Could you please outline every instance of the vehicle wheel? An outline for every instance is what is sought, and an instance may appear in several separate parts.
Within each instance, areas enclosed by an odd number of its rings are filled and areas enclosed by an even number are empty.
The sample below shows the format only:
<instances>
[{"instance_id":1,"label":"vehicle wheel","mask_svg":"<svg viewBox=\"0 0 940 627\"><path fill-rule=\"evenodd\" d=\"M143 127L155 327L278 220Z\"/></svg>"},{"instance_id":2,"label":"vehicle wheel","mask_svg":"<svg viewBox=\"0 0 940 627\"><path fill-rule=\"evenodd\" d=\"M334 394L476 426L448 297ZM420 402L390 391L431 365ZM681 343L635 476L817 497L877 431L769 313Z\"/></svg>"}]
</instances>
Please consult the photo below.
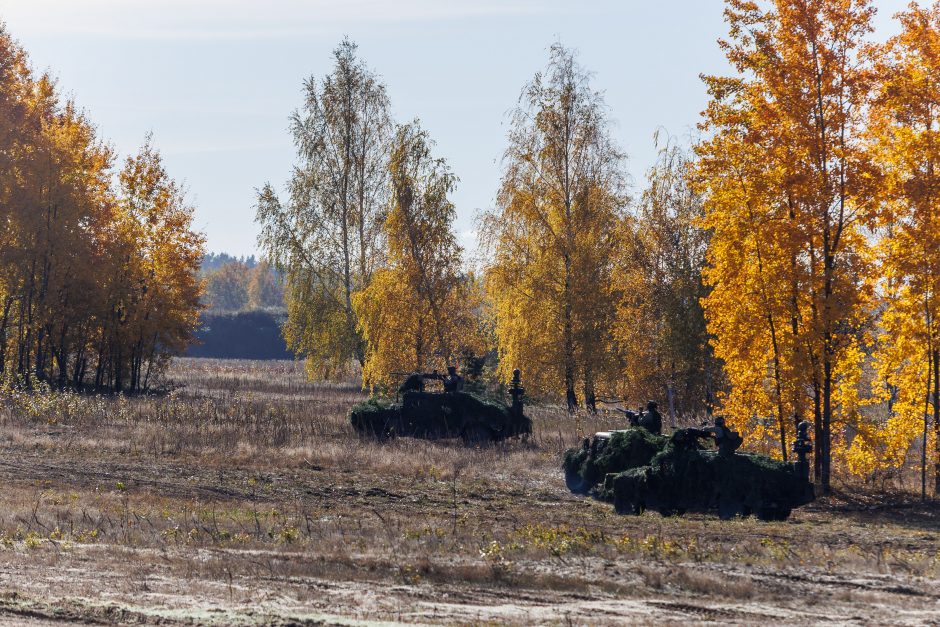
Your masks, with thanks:
<instances>
[{"instance_id":1,"label":"vehicle wheel","mask_svg":"<svg viewBox=\"0 0 940 627\"><path fill-rule=\"evenodd\" d=\"M757 511L757 518L762 521L782 521L787 519L791 513L791 509L789 508L777 506L778 507L766 507L762 508Z\"/></svg>"},{"instance_id":2,"label":"vehicle wheel","mask_svg":"<svg viewBox=\"0 0 940 627\"><path fill-rule=\"evenodd\" d=\"M631 500L616 498L615 496L614 503L615 510L618 514L629 515L638 515L642 514L644 509L640 503Z\"/></svg>"},{"instance_id":3,"label":"vehicle wheel","mask_svg":"<svg viewBox=\"0 0 940 627\"><path fill-rule=\"evenodd\" d=\"M493 434L486 426L477 424L468 426L464 430L461 435L463 442L466 446L486 446L492 443L493 439Z\"/></svg>"},{"instance_id":4,"label":"vehicle wheel","mask_svg":"<svg viewBox=\"0 0 940 627\"><path fill-rule=\"evenodd\" d=\"M719 518L722 520L731 520L745 515L745 509L743 503L729 499L720 501L718 508Z\"/></svg>"},{"instance_id":5,"label":"vehicle wheel","mask_svg":"<svg viewBox=\"0 0 940 627\"><path fill-rule=\"evenodd\" d=\"M578 471L571 470L565 470L565 479L567 488L573 493L578 494L585 494L589 491L590 487Z\"/></svg>"}]
</instances>

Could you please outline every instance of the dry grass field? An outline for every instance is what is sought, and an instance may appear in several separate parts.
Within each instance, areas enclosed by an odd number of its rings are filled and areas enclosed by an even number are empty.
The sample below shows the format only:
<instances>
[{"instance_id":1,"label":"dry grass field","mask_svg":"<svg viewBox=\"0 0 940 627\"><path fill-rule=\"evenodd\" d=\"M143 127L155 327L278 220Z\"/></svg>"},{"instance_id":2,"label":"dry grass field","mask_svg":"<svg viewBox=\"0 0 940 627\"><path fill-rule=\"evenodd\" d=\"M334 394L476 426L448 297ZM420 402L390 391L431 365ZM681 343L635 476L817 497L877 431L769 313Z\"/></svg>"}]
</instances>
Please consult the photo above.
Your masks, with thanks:
<instances>
[{"instance_id":1,"label":"dry grass field","mask_svg":"<svg viewBox=\"0 0 940 627\"><path fill-rule=\"evenodd\" d=\"M568 494L559 467L562 452L584 433L617 425L605 416L572 420L555 408L531 408L536 431L530 440L470 451L455 443L401 439L384 444L358 440L345 421L348 408L362 396L354 385L309 385L295 363L179 360L170 375L179 388L163 397L116 399L57 394L4 398L0 409L0 623L362 625L395 622L437 624L807 623L932 624L940 623L940 507L895 495L835 496L795 511L788 522L720 521L713 517L617 516L609 505Z\"/></svg>"}]
</instances>

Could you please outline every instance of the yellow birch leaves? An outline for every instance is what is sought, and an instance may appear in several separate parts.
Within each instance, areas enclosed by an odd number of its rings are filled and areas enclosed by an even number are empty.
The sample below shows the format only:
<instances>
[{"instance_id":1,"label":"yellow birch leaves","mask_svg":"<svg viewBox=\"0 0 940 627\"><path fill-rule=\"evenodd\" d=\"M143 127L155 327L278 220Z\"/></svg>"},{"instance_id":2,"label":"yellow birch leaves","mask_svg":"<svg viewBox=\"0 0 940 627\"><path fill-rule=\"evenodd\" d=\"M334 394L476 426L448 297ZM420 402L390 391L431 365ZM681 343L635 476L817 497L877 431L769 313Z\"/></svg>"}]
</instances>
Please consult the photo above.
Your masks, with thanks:
<instances>
[{"instance_id":1,"label":"yellow birch leaves","mask_svg":"<svg viewBox=\"0 0 940 627\"><path fill-rule=\"evenodd\" d=\"M362 380L368 385L391 384L406 372L438 370L443 372L447 366L456 365L463 353L482 353L478 320L482 306L475 281L462 270L462 251L451 228L457 212L448 197L457 180L444 161L432 155L433 142L416 121L398 127L393 140L389 165L391 188L391 207L384 223L384 233L387 243L387 265L376 271L370 284L353 296L353 304L367 348Z\"/></svg>"}]
</instances>

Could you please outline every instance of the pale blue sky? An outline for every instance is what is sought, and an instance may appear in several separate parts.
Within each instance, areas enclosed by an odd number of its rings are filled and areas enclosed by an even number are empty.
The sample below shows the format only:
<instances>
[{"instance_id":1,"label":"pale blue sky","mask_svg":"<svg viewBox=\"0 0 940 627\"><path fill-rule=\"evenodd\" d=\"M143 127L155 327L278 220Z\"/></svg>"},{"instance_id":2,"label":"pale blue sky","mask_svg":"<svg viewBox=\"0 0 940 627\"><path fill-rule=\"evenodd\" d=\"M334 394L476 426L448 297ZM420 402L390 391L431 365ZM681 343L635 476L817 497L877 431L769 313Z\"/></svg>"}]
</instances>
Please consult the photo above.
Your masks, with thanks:
<instances>
[{"instance_id":1,"label":"pale blue sky","mask_svg":"<svg viewBox=\"0 0 940 627\"><path fill-rule=\"evenodd\" d=\"M197 211L196 226L207 234L209 250L241 254L255 253L254 190L268 180L281 188L295 159L286 118L300 103L302 79L312 74L320 77L331 70L331 51L346 34L359 44L361 56L386 81L397 120L420 118L461 180L454 195L461 241L472 248L474 215L492 205L499 178L499 161L505 146L507 116L523 86L546 62L548 46L556 39L578 50L581 63L595 73L594 87L605 91L617 139L629 156L628 167L637 192L655 155L652 137L658 127L681 137L692 131L706 102L699 74L728 71L715 39L726 34L722 0L587 0L579 2L548 0L267 0L0 0L0 18L28 51L37 69L49 69L123 156L135 150L151 130L173 176L186 182ZM896 31L891 15L907 5L907 0L879 0L878 40Z\"/></svg>"}]
</instances>

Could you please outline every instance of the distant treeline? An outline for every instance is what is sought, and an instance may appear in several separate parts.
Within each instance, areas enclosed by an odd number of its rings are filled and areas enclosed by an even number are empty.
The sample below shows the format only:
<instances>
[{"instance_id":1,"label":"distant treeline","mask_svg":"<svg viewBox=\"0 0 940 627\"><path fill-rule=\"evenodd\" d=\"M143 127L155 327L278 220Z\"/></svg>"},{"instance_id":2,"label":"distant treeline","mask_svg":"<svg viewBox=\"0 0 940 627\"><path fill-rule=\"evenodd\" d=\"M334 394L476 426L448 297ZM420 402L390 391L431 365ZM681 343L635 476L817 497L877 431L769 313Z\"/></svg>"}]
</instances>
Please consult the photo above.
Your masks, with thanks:
<instances>
[{"instance_id":1,"label":"distant treeline","mask_svg":"<svg viewBox=\"0 0 940 627\"><path fill-rule=\"evenodd\" d=\"M231 263L239 263L250 269L254 268L259 262L254 255L234 256L224 252L220 253L215 253L209 252L202 257L201 270L204 274L217 270L224 265Z\"/></svg>"},{"instance_id":2,"label":"distant treeline","mask_svg":"<svg viewBox=\"0 0 940 627\"><path fill-rule=\"evenodd\" d=\"M203 314L200 326L196 334L196 343L189 348L186 356L234 359L293 359L293 355L287 348L281 329L287 314L279 314L266 311L251 311L232 314Z\"/></svg>"},{"instance_id":3,"label":"distant treeline","mask_svg":"<svg viewBox=\"0 0 940 627\"><path fill-rule=\"evenodd\" d=\"M205 281L205 290L204 303L209 313L216 314L263 310L280 312L285 310L283 278L266 260L257 260L252 256L238 258L225 253L205 255L202 264L202 275Z\"/></svg>"},{"instance_id":4,"label":"distant treeline","mask_svg":"<svg viewBox=\"0 0 940 627\"><path fill-rule=\"evenodd\" d=\"M62 99L51 76L33 74L26 54L0 25L0 384L31 388L39 384L116 392L145 390L173 354L181 352L191 341L200 308L201 290L198 272L203 252L203 237L191 229L193 210L187 203L181 187L168 176L158 152L148 141L117 170L115 153L82 111L71 101Z\"/></svg>"}]
</instances>

